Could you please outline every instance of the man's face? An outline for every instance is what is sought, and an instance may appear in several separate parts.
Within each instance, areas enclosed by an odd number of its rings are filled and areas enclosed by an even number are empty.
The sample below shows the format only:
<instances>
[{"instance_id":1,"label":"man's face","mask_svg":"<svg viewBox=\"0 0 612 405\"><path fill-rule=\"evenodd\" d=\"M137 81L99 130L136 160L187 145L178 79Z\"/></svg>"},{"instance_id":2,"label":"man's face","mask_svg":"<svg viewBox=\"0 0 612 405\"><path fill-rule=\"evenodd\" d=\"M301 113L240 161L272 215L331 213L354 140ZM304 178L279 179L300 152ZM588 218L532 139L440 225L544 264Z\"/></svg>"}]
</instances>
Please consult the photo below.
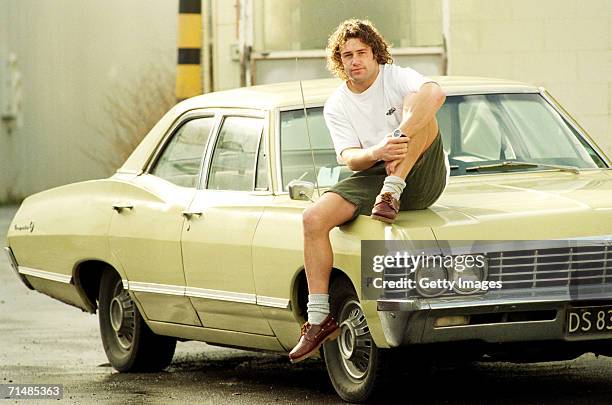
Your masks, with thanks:
<instances>
[{"instance_id":1,"label":"man's face","mask_svg":"<svg viewBox=\"0 0 612 405\"><path fill-rule=\"evenodd\" d=\"M343 64L344 70L350 81L356 84L370 84L375 80L378 69L378 64L374 57L371 47L367 45L358 38L349 38L346 42L340 49L341 60Z\"/></svg>"}]
</instances>

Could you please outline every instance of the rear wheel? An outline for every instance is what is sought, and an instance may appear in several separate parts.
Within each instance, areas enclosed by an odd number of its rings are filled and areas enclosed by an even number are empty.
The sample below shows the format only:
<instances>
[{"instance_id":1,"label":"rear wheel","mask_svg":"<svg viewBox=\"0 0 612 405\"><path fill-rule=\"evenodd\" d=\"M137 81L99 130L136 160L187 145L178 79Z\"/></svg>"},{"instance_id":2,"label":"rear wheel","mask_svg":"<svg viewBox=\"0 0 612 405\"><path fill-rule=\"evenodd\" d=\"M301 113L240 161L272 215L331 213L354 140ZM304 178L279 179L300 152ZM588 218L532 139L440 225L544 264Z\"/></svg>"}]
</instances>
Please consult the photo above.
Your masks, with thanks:
<instances>
[{"instance_id":1,"label":"rear wheel","mask_svg":"<svg viewBox=\"0 0 612 405\"><path fill-rule=\"evenodd\" d=\"M338 322L341 332L338 338L334 341L326 343L323 348L324 357L331 382L338 394L343 400L351 402L363 402L372 396L381 386L384 380L384 374L386 363L386 351L377 348L370 333L366 320L355 291L346 280L338 278L332 282L330 290L332 313Z\"/></svg>"},{"instance_id":2,"label":"rear wheel","mask_svg":"<svg viewBox=\"0 0 612 405\"><path fill-rule=\"evenodd\" d=\"M147 326L127 290L123 289L122 281L115 271L106 270L102 276L99 294L99 320L102 342L108 359L111 365L120 372L151 371L158 371L169 365L174 354L176 343L175 338L156 335Z\"/></svg>"}]
</instances>

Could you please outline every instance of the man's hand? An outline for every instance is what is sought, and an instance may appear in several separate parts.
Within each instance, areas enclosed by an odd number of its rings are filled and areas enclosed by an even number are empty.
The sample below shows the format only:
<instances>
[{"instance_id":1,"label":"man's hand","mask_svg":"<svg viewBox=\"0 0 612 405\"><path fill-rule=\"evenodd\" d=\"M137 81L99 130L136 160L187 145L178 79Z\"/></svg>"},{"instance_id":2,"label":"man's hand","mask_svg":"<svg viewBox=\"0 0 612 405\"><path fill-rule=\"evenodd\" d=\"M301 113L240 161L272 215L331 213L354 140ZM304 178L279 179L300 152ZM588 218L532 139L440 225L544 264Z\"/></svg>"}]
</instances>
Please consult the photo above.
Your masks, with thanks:
<instances>
[{"instance_id":1,"label":"man's hand","mask_svg":"<svg viewBox=\"0 0 612 405\"><path fill-rule=\"evenodd\" d=\"M349 148L342 151L341 156L344 161L351 170L356 171L364 170L371 167L380 160L388 162L394 161L396 165L407 156L409 137L405 137L393 138L390 133L378 144L365 149L359 148Z\"/></svg>"},{"instance_id":2,"label":"man's hand","mask_svg":"<svg viewBox=\"0 0 612 405\"><path fill-rule=\"evenodd\" d=\"M395 161L401 161L406 155L408 151L408 143L411 139L408 137L401 137L395 138L388 134L380 143L373 147L372 152L373 158L376 160L382 160L386 162Z\"/></svg>"},{"instance_id":3,"label":"man's hand","mask_svg":"<svg viewBox=\"0 0 612 405\"><path fill-rule=\"evenodd\" d=\"M385 162L385 168L387 176L391 175L394 171L397 166L401 161L401 159L397 160L389 161Z\"/></svg>"}]
</instances>

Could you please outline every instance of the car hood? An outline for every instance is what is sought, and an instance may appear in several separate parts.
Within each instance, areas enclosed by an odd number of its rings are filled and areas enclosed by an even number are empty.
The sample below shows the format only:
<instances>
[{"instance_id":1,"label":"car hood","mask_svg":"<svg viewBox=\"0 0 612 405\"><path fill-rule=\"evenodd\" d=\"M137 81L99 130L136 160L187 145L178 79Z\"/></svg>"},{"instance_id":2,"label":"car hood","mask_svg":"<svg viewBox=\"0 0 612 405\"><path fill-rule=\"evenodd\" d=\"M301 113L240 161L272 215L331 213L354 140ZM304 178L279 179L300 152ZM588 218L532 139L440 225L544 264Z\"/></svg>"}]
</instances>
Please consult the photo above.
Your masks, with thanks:
<instances>
[{"instance_id":1,"label":"car hood","mask_svg":"<svg viewBox=\"0 0 612 405\"><path fill-rule=\"evenodd\" d=\"M397 225L407 228L423 226L423 220L428 223L437 239L455 239L476 240L481 239L518 240L551 239L612 235L612 172L608 170L589 170L577 174L554 171L453 177L440 199L429 210L401 212Z\"/></svg>"}]
</instances>

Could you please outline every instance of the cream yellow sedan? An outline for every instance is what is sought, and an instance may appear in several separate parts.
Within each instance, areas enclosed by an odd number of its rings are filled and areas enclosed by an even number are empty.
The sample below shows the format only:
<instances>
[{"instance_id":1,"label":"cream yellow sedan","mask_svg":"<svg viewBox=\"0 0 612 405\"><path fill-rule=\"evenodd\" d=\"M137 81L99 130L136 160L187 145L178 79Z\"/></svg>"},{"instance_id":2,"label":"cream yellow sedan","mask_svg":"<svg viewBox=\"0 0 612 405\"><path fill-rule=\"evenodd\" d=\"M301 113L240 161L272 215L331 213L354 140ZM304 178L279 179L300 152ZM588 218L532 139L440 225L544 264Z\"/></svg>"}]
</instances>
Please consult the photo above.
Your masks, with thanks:
<instances>
[{"instance_id":1,"label":"cream yellow sedan","mask_svg":"<svg viewBox=\"0 0 612 405\"><path fill-rule=\"evenodd\" d=\"M179 103L160 120L113 177L57 187L26 198L10 225L6 250L16 275L30 288L91 313L98 312L103 345L112 366L122 372L159 370L171 363L177 339L200 340L211 344L287 353L297 342L304 317L307 288L302 257L302 212L328 187L353 173L338 165L321 107L338 82L330 79L303 82L284 83L206 94ZM332 309L341 326L341 336L321 350L333 385L343 400L362 401L370 397L385 379L395 353L417 353L426 360L443 354L448 358L533 361L574 358L588 351L612 356L612 173L609 160L565 110L543 89L516 82L490 79L439 77L448 99L437 115L450 165L450 181L440 199L429 209L400 213L396 224L387 225L364 216L331 232L335 260L331 284ZM503 243L487 250L486 269L468 269L461 277L479 282L499 281L497 290L463 289L439 282L457 279L458 268L440 266L426 278L432 282L372 297L370 279L362 261L362 241L406 242L429 241L440 245L450 241L523 241L520 250ZM550 247L541 243L566 240L595 242L588 246ZM417 371L415 356L398 365ZM422 276L411 270L412 281Z\"/></svg>"}]
</instances>

